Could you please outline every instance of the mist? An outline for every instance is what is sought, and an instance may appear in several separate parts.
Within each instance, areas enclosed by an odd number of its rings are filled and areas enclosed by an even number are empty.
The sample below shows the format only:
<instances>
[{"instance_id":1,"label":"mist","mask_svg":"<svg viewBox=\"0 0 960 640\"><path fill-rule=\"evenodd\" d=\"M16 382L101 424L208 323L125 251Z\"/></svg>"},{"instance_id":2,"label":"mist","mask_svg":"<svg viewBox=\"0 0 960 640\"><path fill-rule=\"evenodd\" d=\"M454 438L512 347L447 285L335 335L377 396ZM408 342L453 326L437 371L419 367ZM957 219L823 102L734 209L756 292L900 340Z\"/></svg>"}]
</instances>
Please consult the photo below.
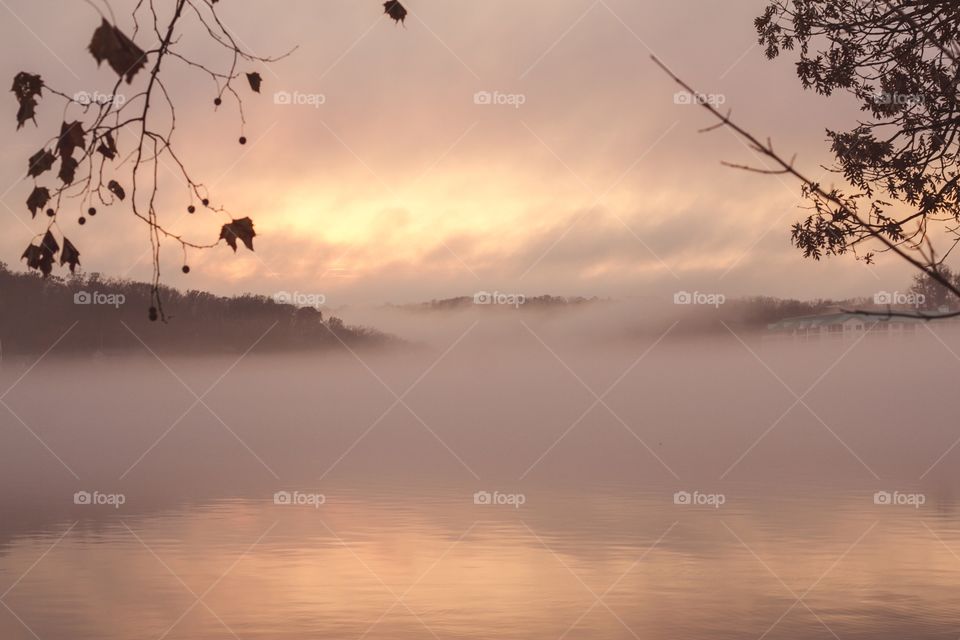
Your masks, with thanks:
<instances>
[{"instance_id":1,"label":"mist","mask_svg":"<svg viewBox=\"0 0 960 640\"><path fill-rule=\"evenodd\" d=\"M164 0L0 1L5 98L0 289L0 640L704 640L927 640L957 638L960 627L960 433L952 400L960 364L960 226L960 122L958 111L960 12L952 3L904 3L631 1L483 3Z\"/></svg>"},{"instance_id":2,"label":"mist","mask_svg":"<svg viewBox=\"0 0 960 640\"><path fill-rule=\"evenodd\" d=\"M626 321L608 306L525 314L396 311L386 326L408 341L403 348L340 349L292 355L253 351L246 356L198 357L146 353L93 358L48 356L33 368L7 361L0 376L9 409L2 434L4 496L1 567L14 574L48 532L76 527L59 554L75 555L100 536L112 542L96 566L84 564L91 585L107 584L106 568L131 544L126 528L170 539L162 545L176 562L210 544L231 546L225 525L247 545L273 523L268 542L251 556L280 573L250 578L241 591L297 588L275 584L289 570L276 553L308 554L324 573L366 603L341 537L380 572L408 581L472 524L477 531L445 568L469 572L476 598L492 598L497 580L474 564L497 548L514 549L516 571L555 572L554 552L593 575L627 568L626 560L671 527L670 538L652 553L650 578L662 570L677 594L701 591L676 573L677 563L720 574L738 563L743 549L725 528L775 550L810 535L824 541L815 552L825 558L873 524L881 530L854 565L867 572L875 555L890 553L908 523L930 522L956 532L956 436L947 401L960 351L960 334L943 325L920 329L910 336L798 343L730 331L684 338L665 322L659 334L612 332ZM506 605L476 616L473 600L452 601L443 622L470 637L530 617L526 633L553 628L557 603L577 591L561 581L550 599L520 611ZM884 570L904 582L882 587L905 597L956 585L958 575L925 574L919 557L895 557ZM289 638L358 624L366 605L342 608L332 593L314 585L310 598L334 598L316 605L334 617L308 616L287 627ZM59 613L39 625L53 633L70 626L78 637L124 637L124 628ZM763 598L762 611L775 607L764 580L752 574L735 590L737 603ZM623 615L665 637L677 627L630 603ZM883 491L925 496L921 507L877 505L873 494ZM74 504L77 491L123 496L123 504ZM22 604L53 577L41 571L14 593ZM412 636L424 630L414 623L389 618L378 631ZM409 547L414 564L405 570L392 564L396 549ZM90 601L91 591L56 592L67 604ZM209 620L184 623L177 632L212 633ZM123 579L148 584L160 578L142 567ZM391 530L389 547L367 549L385 525ZM618 633L602 619L583 627L601 635ZM696 634L711 626L706 616L683 621ZM805 637L816 621L799 618L795 637ZM243 610L229 597L219 606L244 620ZM303 504L277 504L275 493L288 492ZM477 504L476 493L488 492L503 503ZM676 493L688 493L703 504L677 504ZM250 638L268 633L250 621ZM930 536L926 552L936 553L940 542ZM133 607L142 596L124 595ZM932 623L929 638L943 630Z\"/></svg>"}]
</instances>

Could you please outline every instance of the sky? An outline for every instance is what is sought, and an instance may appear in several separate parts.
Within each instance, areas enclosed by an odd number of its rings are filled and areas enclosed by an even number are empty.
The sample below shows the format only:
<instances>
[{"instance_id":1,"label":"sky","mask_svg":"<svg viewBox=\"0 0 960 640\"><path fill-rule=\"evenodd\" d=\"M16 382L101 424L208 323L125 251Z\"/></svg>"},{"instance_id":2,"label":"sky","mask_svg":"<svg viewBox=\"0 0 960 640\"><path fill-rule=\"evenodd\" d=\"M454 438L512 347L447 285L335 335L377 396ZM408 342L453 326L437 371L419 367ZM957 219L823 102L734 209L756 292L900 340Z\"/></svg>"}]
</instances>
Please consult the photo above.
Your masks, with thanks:
<instances>
[{"instance_id":1,"label":"sky","mask_svg":"<svg viewBox=\"0 0 960 640\"><path fill-rule=\"evenodd\" d=\"M275 64L241 63L239 71L259 71L264 83L259 96L239 83L246 121L242 132L236 104L229 97L215 110L216 88L209 77L178 60L166 61L162 74L178 112L174 146L194 179L209 186L214 204L256 223L255 253L225 247L184 253L171 241L162 248L163 282L172 286L226 294L294 292L323 295L328 305L400 303L494 291L536 294L664 298L679 290L808 298L855 296L907 287L910 271L890 256L872 268L847 256L818 263L804 259L789 243L789 226L805 215L799 184L784 176L764 176L723 167L720 160L762 166L762 161L728 130L699 133L713 123L701 108L675 100L678 87L649 59L652 53L748 127L817 178L828 158L825 128L851 128L858 112L847 97L824 98L802 90L790 59L766 61L751 25L766 3L762 0L568 0L541 2L407 0L404 26L388 20L379 2L291 0L280 3L229 0L216 5L223 22L245 49L262 57L297 50ZM0 72L31 71L66 94L108 92L117 76L85 51L105 4L53 0L2 0L0 30L5 46ZM24 204L33 184L22 178L27 158L58 131L59 119L82 115L48 95L42 100L35 125L15 131L16 101L8 94L0 155L1 260L12 265L46 220L31 220ZM77 201L58 215L59 228L79 247L84 271L147 280L151 272L148 229L122 205L103 209L81 229L76 220L85 208ZM202 244L215 241L226 216L204 211L187 215L188 192L169 159L160 161L160 220L168 228ZM210 67L227 68L230 60L188 14L178 32L175 50ZM131 1L110 2L121 30L132 33ZM143 72L122 90L134 94L147 80ZM145 30L135 38L144 49L156 44Z\"/></svg>"}]
</instances>

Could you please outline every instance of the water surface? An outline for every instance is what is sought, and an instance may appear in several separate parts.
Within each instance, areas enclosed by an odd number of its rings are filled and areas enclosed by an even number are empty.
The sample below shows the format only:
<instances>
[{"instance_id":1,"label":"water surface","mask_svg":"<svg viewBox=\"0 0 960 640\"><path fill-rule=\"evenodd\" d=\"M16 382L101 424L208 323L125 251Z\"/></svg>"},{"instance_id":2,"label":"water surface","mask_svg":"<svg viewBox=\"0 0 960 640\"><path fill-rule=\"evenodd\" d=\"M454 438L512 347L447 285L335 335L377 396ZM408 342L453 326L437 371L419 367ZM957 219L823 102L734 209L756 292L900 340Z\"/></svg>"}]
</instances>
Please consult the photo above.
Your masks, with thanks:
<instances>
[{"instance_id":1,"label":"water surface","mask_svg":"<svg viewBox=\"0 0 960 640\"><path fill-rule=\"evenodd\" d=\"M0 638L16 640L363 638L956 638L960 633L960 531L954 391L956 337L802 346L730 339L661 344L643 357L653 338L597 347L571 344L539 325L508 340L472 332L444 356L445 345L403 353L199 358L136 356L62 359L53 354L28 372L29 363L5 362L0 377L11 412L0 407L3 494L0 532ZM124 496L122 506L73 504L77 490ZM474 503L477 491L522 496L520 505ZM275 504L274 493L322 495L323 504ZM877 504L877 491L909 504Z\"/></svg>"}]
</instances>

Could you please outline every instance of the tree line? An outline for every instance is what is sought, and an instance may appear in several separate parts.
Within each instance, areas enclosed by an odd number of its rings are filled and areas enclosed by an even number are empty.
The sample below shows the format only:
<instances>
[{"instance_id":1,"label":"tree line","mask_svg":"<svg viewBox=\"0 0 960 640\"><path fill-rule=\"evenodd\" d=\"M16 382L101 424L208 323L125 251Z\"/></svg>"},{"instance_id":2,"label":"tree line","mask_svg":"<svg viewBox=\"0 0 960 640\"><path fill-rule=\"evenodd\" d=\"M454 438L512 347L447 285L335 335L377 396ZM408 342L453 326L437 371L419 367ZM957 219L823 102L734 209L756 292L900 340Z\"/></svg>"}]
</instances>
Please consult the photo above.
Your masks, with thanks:
<instances>
[{"instance_id":1,"label":"tree line","mask_svg":"<svg viewBox=\"0 0 960 640\"><path fill-rule=\"evenodd\" d=\"M152 349L190 353L243 353L260 338L256 348L270 350L298 350L389 343L393 338L370 328L347 326L338 316L325 317L320 309L284 304L264 295L218 296L208 292L192 290L184 292L166 286L163 291L169 310L170 323L151 323L142 312L154 293L154 285L115 278L106 278L99 274L42 277L35 273L12 272L0 261L0 347L4 354L40 354L58 341L57 353L106 353L135 349L144 350L141 339Z\"/></svg>"}]
</instances>

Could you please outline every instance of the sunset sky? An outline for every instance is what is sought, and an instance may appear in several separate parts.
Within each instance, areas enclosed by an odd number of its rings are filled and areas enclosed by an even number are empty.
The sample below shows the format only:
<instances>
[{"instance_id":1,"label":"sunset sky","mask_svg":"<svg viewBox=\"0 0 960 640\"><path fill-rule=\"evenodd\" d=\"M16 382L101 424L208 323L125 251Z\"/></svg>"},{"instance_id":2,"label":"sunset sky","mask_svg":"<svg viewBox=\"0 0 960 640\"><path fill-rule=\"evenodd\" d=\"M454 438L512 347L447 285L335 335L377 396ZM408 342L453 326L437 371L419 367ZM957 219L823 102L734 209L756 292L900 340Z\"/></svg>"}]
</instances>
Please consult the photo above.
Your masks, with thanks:
<instances>
[{"instance_id":1,"label":"sunset sky","mask_svg":"<svg viewBox=\"0 0 960 640\"><path fill-rule=\"evenodd\" d=\"M293 55L270 66L246 64L239 70L261 72L264 92L257 97L242 84L249 142L242 147L236 105L230 99L215 113L211 79L171 59L163 70L179 112L174 142L190 170L235 217L251 216L257 225L256 253L225 247L187 254L193 272L184 276L179 246L168 242L163 253L165 283L221 293L294 291L323 293L330 304L406 302L493 290L564 295L665 296L677 289L806 297L839 297L905 286L910 272L888 256L872 269L847 257L816 265L789 245L789 225L804 215L797 182L724 168L720 160L757 164L759 159L728 131L696 132L712 123L700 108L673 102L677 87L648 58L653 52L694 86L718 99L762 138L767 136L813 178L828 159L824 128L850 128L857 113L846 97L826 99L801 90L790 60L765 61L751 24L764 7L763 0L712 1L564 0L560 2L407 2L406 27L392 24L377 1L253 3L230 0L217 5L225 23L248 50L265 57L299 46ZM116 76L105 64L99 69L86 47L101 18L87 3L54 0L5 0L0 5L2 35L10 52L0 63L8 79L20 70L34 72L65 93L108 91ZM34 124L15 132L16 101L7 93L2 157L4 234L0 237L0 259L12 265L47 220L32 220L23 204L32 185L21 178L28 158L58 130L64 104L45 95ZM75 222L81 211L60 214L60 226L81 250L84 270L140 279L151 277L147 227L118 205L81 228ZM161 221L199 243L216 240L222 218L207 212L187 218L187 192L172 170L161 175ZM230 62L188 18L176 50L213 66ZM130 1L112 3L121 28L130 33ZM507 94L507 104L476 104L476 92ZM284 92L310 104L275 104L274 92ZM144 31L135 39L144 49L155 44ZM126 91L134 92L147 78L143 72Z\"/></svg>"}]
</instances>

